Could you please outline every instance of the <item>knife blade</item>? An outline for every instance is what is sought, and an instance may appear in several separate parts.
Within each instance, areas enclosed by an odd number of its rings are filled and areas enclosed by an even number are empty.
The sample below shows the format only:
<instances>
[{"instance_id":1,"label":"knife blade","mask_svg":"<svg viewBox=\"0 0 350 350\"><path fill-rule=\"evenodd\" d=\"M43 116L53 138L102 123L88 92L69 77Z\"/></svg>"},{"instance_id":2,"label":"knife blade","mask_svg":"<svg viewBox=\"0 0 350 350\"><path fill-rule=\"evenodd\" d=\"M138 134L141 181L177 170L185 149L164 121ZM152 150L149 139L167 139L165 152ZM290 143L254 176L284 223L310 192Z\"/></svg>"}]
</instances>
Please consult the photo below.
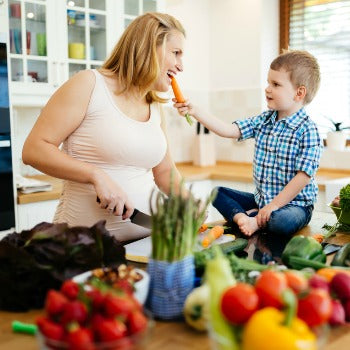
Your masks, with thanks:
<instances>
[{"instance_id":1,"label":"knife blade","mask_svg":"<svg viewBox=\"0 0 350 350\"><path fill-rule=\"evenodd\" d=\"M135 208L133 213L129 218L132 223L143 227L151 229L152 227L152 223L151 216L142 212ZM98 196L96 199L97 203L100 203L100 200ZM124 205L123 211L123 215L126 211L126 207ZM113 212L115 212L116 208L114 208Z\"/></svg>"},{"instance_id":2,"label":"knife blade","mask_svg":"<svg viewBox=\"0 0 350 350\"><path fill-rule=\"evenodd\" d=\"M321 244L323 248L324 254L328 255L338 251L342 246L340 245L328 243L327 244L326 242Z\"/></svg>"},{"instance_id":3,"label":"knife blade","mask_svg":"<svg viewBox=\"0 0 350 350\"><path fill-rule=\"evenodd\" d=\"M144 213L135 208L133 213L130 218L130 221L134 224L147 228L151 229L152 227L152 223L151 216Z\"/></svg>"}]
</instances>

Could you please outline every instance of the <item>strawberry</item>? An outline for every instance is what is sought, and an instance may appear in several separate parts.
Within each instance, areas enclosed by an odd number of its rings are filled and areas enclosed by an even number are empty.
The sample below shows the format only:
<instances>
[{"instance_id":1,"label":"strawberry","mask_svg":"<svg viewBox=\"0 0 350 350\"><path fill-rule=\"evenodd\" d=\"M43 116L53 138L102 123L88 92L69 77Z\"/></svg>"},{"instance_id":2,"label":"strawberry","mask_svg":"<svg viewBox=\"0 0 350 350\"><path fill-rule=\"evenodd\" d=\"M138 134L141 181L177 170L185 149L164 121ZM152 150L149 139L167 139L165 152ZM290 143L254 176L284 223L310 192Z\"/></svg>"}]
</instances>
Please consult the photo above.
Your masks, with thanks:
<instances>
[{"instance_id":1,"label":"strawberry","mask_svg":"<svg viewBox=\"0 0 350 350\"><path fill-rule=\"evenodd\" d=\"M114 283L113 286L113 287L118 288L122 290L129 295L132 295L134 291L134 287L132 283L125 279L120 279Z\"/></svg>"},{"instance_id":2,"label":"strawberry","mask_svg":"<svg viewBox=\"0 0 350 350\"><path fill-rule=\"evenodd\" d=\"M77 298L79 291L79 285L72 280L66 280L62 285L60 290L67 298L71 300L75 300Z\"/></svg>"},{"instance_id":3,"label":"strawberry","mask_svg":"<svg viewBox=\"0 0 350 350\"><path fill-rule=\"evenodd\" d=\"M91 330L90 330L86 328L78 328L68 333L67 340L68 345L70 350L95 350L95 347L93 343L93 336Z\"/></svg>"},{"instance_id":4,"label":"strawberry","mask_svg":"<svg viewBox=\"0 0 350 350\"><path fill-rule=\"evenodd\" d=\"M111 318L119 316L127 318L130 313L135 309L135 304L129 297L109 294L105 297L104 304L104 309L106 316L111 317Z\"/></svg>"},{"instance_id":5,"label":"strawberry","mask_svg":"<svg viewBox=\"0 0 350 350\"><path fill-rule=\"evenodd\" d=\"M127 333L127 329L124 323L119 320L115 319L102 319L98 325L97 324L96 332L100 341L105 342L114 341L123 338Z\"/></svg>"},{"instance_id":6,"label":"strawberry","mask_svg":"<svg viewBox=\"0 0 350 350\"><path fill-rule=\"evenodd\" d=\"M71 301L65 304L63 311L61 320L62 324L66 325L67 324L75 321L79 323L79 324L83 324L86 320L88 315L88 311L86 305L80 301L76 300L75 301Z\"/></svg>"},{"instance_id":7,"label":"strawberry","mask_svg":"<svg viewBox=\"0 0 350 350\"><path fill-rule=\"evenodd\" d=\"M63 327L59 324L58 324L43 316L37 318L36 323L38 326L42 334L46 337L50 339L57 340L62 340L64 336L64 331Z\"/></svg>"},{"instance_id":8,"label":"strawberry","mask_svg":"<svg viewBox=\"0 0 350 350\"><path fill-rule=\"evenodd\" d=\"M129 333L132 334L136 333L141 332L147 328L147 319L143 313L141 311L135 310L129 315L128 324Z\"/></svg>"},{"instance_id":9,"label":"strawberry","mask_svg":"<svg viewBox=\"0 0 350 350\"><path fill-rule=\"evenodd\" d=\"M86 293L88 297L91 301L92 307L94 311L98 311L101 310L104 303L104 298L105 298L101 291L97 289L93 289L86 292Z\"/></svg>"},{"instance_id":10,"label":"strawberry","mask_svg":"<svg viewBox=\"0 0 350 350\"><path fill-rule=\"evenodd\" d=\"M58 315L63 311L65 305L67 304L68 300L63 294L55 290L52 289L48 291L45 302L45 309L47 313L51 316Z\"/></svg>"}]
</instances>

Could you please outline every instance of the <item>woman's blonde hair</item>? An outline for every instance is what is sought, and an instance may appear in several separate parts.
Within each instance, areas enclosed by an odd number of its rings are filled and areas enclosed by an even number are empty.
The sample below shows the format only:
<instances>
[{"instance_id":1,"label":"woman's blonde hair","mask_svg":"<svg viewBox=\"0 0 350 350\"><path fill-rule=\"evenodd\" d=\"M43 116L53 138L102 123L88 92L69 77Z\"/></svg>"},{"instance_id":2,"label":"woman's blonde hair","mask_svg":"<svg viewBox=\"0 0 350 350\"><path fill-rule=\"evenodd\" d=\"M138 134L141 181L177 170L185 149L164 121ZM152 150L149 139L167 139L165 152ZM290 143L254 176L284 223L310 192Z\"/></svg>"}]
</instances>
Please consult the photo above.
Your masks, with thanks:
<instances>
[{"instance_id":1,"label":"woman's blonde hair","mask_svg":"<svg viewBox=\"0 0 350 350\"><path fill-rule=\"evenodd\" d=\"M175 30L181 32L185 37L185 32L180 22L170 15L161 13L151 12L138 17L130 23L123 33L108 59L104 63L101 70L102 74L111 75L116 74L120 89L117 94L127 92L132 88L138 87L140 93L146 93L146 99L149 104L154 101L165 102L168 101L158 96L155 91L150 91L150 88L157 78L160 72L160 65L158 61L157 51L157 47L164 45L170 33Z\"/></svg>"},{"instance_id":2,"label":"woman's blonde hair","mask_svg":"<svg viewBox=\"0 0 350 350\"><path fill-rule=\"evenodd\" d=\"M306 90L306 95L304 101L304 106L312 101L318 90L320 83L320 68L316 58L307 51L297 50L283 50L282 54L275 58L269 67L273 70L277 70L284 69L290 73L290 77L291 81L295 87L305 86Z\"/></svg>"}]
</instances>

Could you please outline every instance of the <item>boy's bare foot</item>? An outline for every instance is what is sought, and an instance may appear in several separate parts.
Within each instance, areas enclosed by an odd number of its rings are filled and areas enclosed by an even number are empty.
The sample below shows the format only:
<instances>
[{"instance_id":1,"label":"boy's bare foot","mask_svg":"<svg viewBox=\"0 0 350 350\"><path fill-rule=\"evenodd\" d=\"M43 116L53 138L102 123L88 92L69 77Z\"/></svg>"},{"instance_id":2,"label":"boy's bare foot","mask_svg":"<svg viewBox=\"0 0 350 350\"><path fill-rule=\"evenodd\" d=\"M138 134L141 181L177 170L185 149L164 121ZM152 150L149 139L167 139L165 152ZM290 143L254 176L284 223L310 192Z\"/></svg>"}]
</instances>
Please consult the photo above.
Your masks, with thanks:
<instances>
[{"instance_id":1,"label":"boy's bare foot","mask_svg":"<svg viewBox=\"0 0 350 350\"><path fill-rule=\"evenodd\" d=\"M235 215L234 220L237 224L242 233L246 235L246 236L250 236L256 232L259 228L257 221L255 217L250 217L243 213L239 213Z\"/></svg>"}]
</instances>

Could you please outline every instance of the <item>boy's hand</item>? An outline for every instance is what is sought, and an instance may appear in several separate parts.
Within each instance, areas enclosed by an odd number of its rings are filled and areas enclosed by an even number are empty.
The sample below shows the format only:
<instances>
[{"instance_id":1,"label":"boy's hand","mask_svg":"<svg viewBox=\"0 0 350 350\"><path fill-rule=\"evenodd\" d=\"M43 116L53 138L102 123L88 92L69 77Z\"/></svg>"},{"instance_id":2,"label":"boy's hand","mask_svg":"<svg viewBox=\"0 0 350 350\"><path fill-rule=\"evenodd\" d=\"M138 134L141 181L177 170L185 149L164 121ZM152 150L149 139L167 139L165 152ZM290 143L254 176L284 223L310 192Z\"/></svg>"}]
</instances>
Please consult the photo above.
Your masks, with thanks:
<instances>
[{"instance_id":1,"label":"boy's hand","mask_svg":"<svg viewBox=\"0 0 350 350\"><path fill-rule=\"evenodd\" d=\"M279 209L277 206L272 203L269 203L259 210L259 211L256 217L258 226L261 228L265 227L270 218L272 212Z\"/></svg>"},{"instance_id":2,"label":"boy's hand","mask_svg":"<svg viewBox=\"0 0 350 350\"><path fill-rule=\"evenodd\" d=\"M180 115L184 116L187 114L194 116L194 107L187 99L186 101L182 103L178 102L177 101L174 97L172 100L174 103L173 107L177 108Z\"/></svg>"}]
</instances>

